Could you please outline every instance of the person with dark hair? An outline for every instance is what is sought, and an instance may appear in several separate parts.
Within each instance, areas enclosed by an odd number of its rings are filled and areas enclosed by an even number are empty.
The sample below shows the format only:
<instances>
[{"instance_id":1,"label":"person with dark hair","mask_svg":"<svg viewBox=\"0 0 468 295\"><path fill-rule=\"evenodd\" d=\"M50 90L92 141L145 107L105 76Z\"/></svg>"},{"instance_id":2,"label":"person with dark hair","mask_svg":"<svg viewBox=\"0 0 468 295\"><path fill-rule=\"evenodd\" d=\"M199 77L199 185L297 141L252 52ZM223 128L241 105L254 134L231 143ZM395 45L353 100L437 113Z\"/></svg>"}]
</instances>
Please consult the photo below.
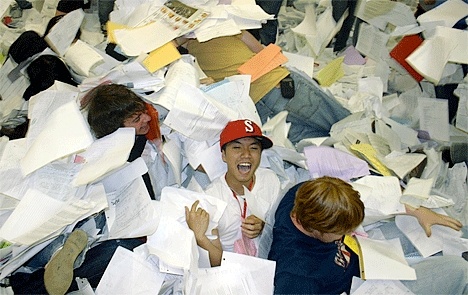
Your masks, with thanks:
<instances>
[{"instance_id":1,"label":"person with dark hair","mask_svg":"<svg viewBox=\"0 0 468 295\"><path fill-rule=\"evenodd\" d=\"M278 206L273 233L273 241L268 259L276 261L275 280L275 294L339 294L350 291L352 278L360 276L359 261L358 255L345 244L345 236L351 233L364 219L364 204L360 199L360 194L348 183L337 178L325 176L317 179L300 183L288 191ZM418 279L414 281L402 281L413 293L428 294L465 294L468 290L468 264L462 257L448 256L439 256L426 259L414 265ZM453 218L438 214L431 210L423 207L416 209L406 206L407 214L416 217L429 236L431 225L438 224L460 230L462 225Z\"/></svg>"},{"instance_id":2,"label":"person with dark hair","mask_svg":"<svg viewBox=\"0 0 468 295\"><path fill-rule=\"evenodd\" d=\"M92 287L96 287L116 249L120 246L131 249L144 243L144 239L137 238L110 240L95 245L93 238L87 235L86 231L80 226L90 219L94 219L97 228L103 231L106 226L106 219L104 213L100 213L79 222L70 234L63 234L58 237L42 251L31 259L27 264L32 264L38 269L31 273L16 273L10 277L10 282L14 291L18 293L44 293L55 294L63 294L77 289L77 285L72 279L77 276L87 278ZM90 90L82 99L82 107L87 110L89 125L97 138L101 138L112 133L121 127L131 127L135 128L136 137L134 146L131 151L128 161L133 161L141 156L146 145L147 139L155 140L158 136L159 129L158 124L150 124L158 120L157 112L132 91L123 85L113 84L100 85ZM155 199L155 194L148 173L142 176L151 199Z\"/></svg>"},{"instance_id":3,"label":"person with dark hair","mask_svg":"<svg viewBox=\"0 0 468 295\"><path fill-rule=\"evenodd\" d=\"M161 137L158 120L158 113L153 106L145 102L137 95L125 86L117 84L111 84L107 85L99 85L88 92L82 100L82 107L88 111L87 119L91 129L97 138L101 138L112 133L122 127L134 127L136 136L135 143L128 159L130 162L140 157L146 145L147 140L154 141L160 141ZM155 193L148 173L144 173L143 179L150 195L152 199L155 199Z\"/></svg>"},{"instance_id":4,"label":"person with dark hair","mask_svg":"<svg viewBox=\"0 0 468 295\"><path fill-rule=\"evenodd\" d=\"M132 117L138 117L144 126L140 126L136 131L136 135L145 135L149 130L149 124L151 117L146 112L145 102L132 91L123 85L113 84L108 85L101 85L94 88L83 98L83 103L82 107L88 109L88 122L92 130L97 138L101 138L112 133L121 127L126 127L125 122L133 122Z\"/></svg>"},{"instance_id":5,"label":"person with dark hair","mask_svg":"<svg viewBox=\"0 0 468 295\"><path fill-rule=\"evenodd\" d=\"M220 134L220 146L222 154L222 160L227 164L227 172L222 176L216 179L206 188L205 193L227 202L227 207L219 222L219 240L211 241L205 236L209 219L208 213L203 208L197 208L198 202L194 203L190 209L186 206L186 217L187 223L194 233L198 245L210 252L210 261L212 266L220 265L223 250L253 256L261 256L263 251L265 259L268 252L269 244L263 237L264 227L271 229L270 216L279 196L280 188L279 179L273 171L259 167L262 151L273 146L272 140L263 135L260 127L252 121L247 119L243 119L229 122ZM253 213L246 200L247 189L252 197L257 199L259 204L268 204L269 208L262 208L266 213L265 220L267 224Z\"/></svg>"}]
</instances>

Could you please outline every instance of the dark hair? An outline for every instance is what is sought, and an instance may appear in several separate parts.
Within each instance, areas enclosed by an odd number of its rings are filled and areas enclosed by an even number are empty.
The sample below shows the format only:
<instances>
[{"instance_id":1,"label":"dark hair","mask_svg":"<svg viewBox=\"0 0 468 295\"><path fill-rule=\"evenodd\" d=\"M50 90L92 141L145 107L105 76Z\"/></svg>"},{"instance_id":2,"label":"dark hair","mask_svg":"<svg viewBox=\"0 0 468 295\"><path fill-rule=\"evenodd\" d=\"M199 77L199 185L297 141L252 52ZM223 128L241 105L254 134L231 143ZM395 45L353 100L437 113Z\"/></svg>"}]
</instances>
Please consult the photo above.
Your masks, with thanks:
<instances>
[{"instance_id":1,"label":"dark hair","mask_svg":"<svg viewBox=\"0 0 468 295\"><path fill-rule=\"evenodd\" d=\"M99 85L88 92L82 100L82 107L88 109L88 122L97 139L112 133L119 128L124 126L124 121L137 113L146 111L146 107L144 101L132 91L123 85L115 84L108 85Z\"/></svg>"},{"instance_id":2,"label":"dark hair","mask_svg":"<svg viewBox=\"0 0 468 295\"><path fill-rule=\"evenodd\" d=\"M42 55L37 58L27 67L26 71L29 77L30 85L23 94L23 99L28 100L32 96L52 86L56 80L75 86L78 84L73 79L65 63L58 57L54 55Z\"/></svg>"},{"instance_id":3,"label":"dark hair","mask_svg":"<svg viewBox=\"0 0 468 295\"><path fill-rule=\"evenodd\" d=\"M47 36L47 35L53 27L54 26L66 15L64 14L62 15L58 15L51 18L48 23L44 34L44 37ZM79 39L81 35L81 29L79 29L76 34L75 37L75 39Z\"/></svg>"},{"instance_id":4,"label":"dark hair","mask_svg":"<svg viewBox=\"0 0 468 295\"><path fill-rule=\"evenodd\" d=\"M362 223L364 216L364 205L360 199L360 194L354 190L352 186L341 179L326 176L314 180L306 182L297 190L293 209L292 213L302 226L306 230L310 232L314 230L324 233L345 234L353 230Z\"/></svg>"},{"instance_id":5,"label":"dark hair","mask_svg":"<svg viewBox=\"0 0 468 295\"><path fill-rule=\"evenodd\" d=\"M8 53L11 58L18 64L26 60L30 57L45 50L48 46L47 44L39 34L34 31L25 31L13 42L9 49Z\"/></svg>"}]
</instances>

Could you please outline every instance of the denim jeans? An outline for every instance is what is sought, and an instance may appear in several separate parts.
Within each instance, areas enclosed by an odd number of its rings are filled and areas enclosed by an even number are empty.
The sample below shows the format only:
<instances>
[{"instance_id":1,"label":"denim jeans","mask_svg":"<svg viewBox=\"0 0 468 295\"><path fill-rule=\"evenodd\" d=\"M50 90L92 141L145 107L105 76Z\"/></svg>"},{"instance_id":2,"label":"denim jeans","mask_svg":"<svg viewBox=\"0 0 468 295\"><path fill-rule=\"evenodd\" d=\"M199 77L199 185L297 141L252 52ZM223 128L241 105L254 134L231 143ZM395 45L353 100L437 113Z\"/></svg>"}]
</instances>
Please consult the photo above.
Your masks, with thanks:
<instances>
[{"instance_id":1,"label":"denim jeans","mask_svg":"<svg viewBox=\"0 0 468 295\"><path fill-rule=\"evenodd\" d=\"M69 233L65 234L62 234L57 237L48 245L29 260L25 265L30 271L34 271L45 266L56 252L61 249L65 242L69 234ZM105 214L102 212L94 216L89 217L77 223L74 229L79 229L85 223L92 218L94 219L97 228L101 229L101 233L106 225L106 221ZM75 261L74 269L80 266L84 260L85 254L95 241L88 236L88 242L87 246L80 254Z\"/></svg>"},{"instance_id":2,"label":"denim jeans","mask_svg":"<svg viewBox=\"0 0 468 295\"><path fill-rule=\"evenodd\" d=\"M120 240L108 240L88 250L84 261L82 265L74 270L74 277L86 278L92 287L96 288L100 281L116 249L120 246L130 250L144 243L144 241L137 239L124 239ZM32 273L16 273L10 276L10 284L15 294L47 294L44 284L44 268L41 268ZM79 290L75 280L74 279L68 291L69 292Z\"/></svg>"},{"instance_id":3,"label":"denim jeans","mask_svg":"<svg viewBox=\"0 0 468 295\"><path fill-rule=\"evenodd\" d=\"M467 294L468 290L468 262L461 257L455 256L442 256L438 253L431 257L423 258L408 238L399 230L394 221L390 221L379 227L386 239L390 239L399 238L406 258L414 258L419 256L418 260L419 262L411 265L416 271L417 280L411 281L401 281L410 291L416 294Z\"/></svg>"},{"instance_id":4,"label":"denim jeans","mask_svg":"<svg viewBox=\"0 0 468 295\"><path fill-rule=\"evenodd\" d=\"M291 69L291 75L295 84L295 95L290 99L283 98L279 88L274 88L255 104L258 112L263 124L267 121L268 117L272 118L277 114L284 110L288 111L288 115L286 121L291 123L291 127L288 135L289 140L294 144L304 138L308 138L329 136L329 132L332 125L350 115L350 112L341 105L331 94L327 94L318 84L304 73Z\"/></svg>"},{"instance_id":5,"label":"denim jeans","mask_svg":"<svg viewBox=\"0 0 468 295\"><path fill-rule=\"evenodd\" d=\"M99 20L101 25L105 25L109 19L109 14L113 11L114 7L115 0L99 0L98 3L98 14Z\"/></svg>"},{"instance_id":6,"label":"denim jeans","mask_svg":"<svg viewBox=\"0 0 468 295\"><path fill-rule=\"evenodd\" d=\"M416 264L411 265L416 271L417 280L411 281L402 281L403 284L412 292L416 294L468 294L468 262L461 257L455 256L435 256L426 258L422 261Z\"/></svg>"}]
</instances>

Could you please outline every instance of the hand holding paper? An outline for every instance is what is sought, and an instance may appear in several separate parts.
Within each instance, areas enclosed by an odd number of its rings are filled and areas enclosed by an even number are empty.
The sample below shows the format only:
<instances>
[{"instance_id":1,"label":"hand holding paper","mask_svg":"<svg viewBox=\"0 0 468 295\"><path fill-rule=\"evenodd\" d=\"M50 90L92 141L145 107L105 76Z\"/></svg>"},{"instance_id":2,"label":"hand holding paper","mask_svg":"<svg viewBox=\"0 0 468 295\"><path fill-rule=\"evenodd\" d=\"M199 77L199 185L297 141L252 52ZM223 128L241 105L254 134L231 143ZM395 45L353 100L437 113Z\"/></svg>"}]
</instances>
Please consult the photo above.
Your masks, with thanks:
<instances>
[{"instance_id":1,"label":"hand holding paper","mask_svg":"<svg viewBox=\"0 0 468 295\"><path fill-rule=\"evenodd\" d=\"M248 238L252 239L260 235L260 234L263 229L265 223L260 219L254 215L250 215L243 221L241 226L242 230L242 231Z\"/></svg>"},{"instance_id":2,"label":"hand holding paper","mask_svg":"<svg viewBox=\"0 0 468 295\"><path fill-rule=\"evenodd\" d=\"M209 213L202 208L197 205L201 202L197 199L192 205L190 209L185 205L185 213L186 221L188 226L194 233L197 243L201 239L206 237L205 234L208 228L209 222Z\"/></svg>"}]
</instances>

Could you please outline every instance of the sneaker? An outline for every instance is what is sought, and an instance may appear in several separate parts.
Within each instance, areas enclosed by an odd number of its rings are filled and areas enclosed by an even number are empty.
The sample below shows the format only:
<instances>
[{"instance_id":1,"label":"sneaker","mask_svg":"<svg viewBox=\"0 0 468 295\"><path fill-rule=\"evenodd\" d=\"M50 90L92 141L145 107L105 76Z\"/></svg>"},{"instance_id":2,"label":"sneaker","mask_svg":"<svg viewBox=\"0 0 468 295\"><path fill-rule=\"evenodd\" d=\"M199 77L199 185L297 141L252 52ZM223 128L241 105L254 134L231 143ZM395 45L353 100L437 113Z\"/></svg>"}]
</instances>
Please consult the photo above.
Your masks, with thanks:
<instances>
[{"instance_id":1,"label":"sneaker","mask_svg":"<svg viewBox=\"0 0 468 295\"><path fill-rule=\"evenodd\" d=\"M44 278L44 282L47 292L52 295L62 295L66 293L70 286L74 277L73 270L74 263L79 254L83 251L87 244L87 234L82 230L74 230L69 236L65 242L63 248L56 253L45 267Z\"/></svg>"}]
</instances>

